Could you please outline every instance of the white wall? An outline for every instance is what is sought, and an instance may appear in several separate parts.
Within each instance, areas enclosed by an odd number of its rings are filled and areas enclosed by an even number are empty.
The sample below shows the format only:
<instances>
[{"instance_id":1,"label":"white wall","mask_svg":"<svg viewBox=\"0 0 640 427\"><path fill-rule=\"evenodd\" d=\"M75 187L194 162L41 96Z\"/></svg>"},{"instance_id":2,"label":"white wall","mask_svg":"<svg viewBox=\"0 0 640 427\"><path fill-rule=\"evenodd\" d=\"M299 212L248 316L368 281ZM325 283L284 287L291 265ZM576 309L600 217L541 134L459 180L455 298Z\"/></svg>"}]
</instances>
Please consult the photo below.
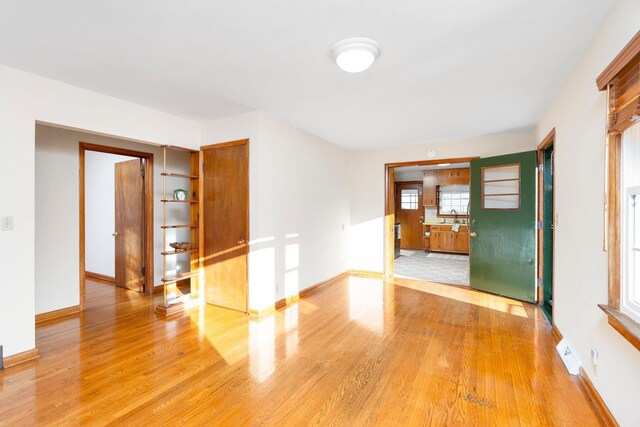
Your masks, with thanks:
<instances>
[{"instance_id":1,"label":"white wall","mask_svg":"<svg viewBox=\"0 0 640 427\"><path fill-rule=\"evenodd\" d=\"M509 133L472 139L412 145L385 149L354 151L350 153L351 211L350 261L353 269L383 272L383 232L385 177L385 163L426 160L428 150L436 150L436 159L471 157L478 156L483 157L532 150L536 148L536 143L532 132Z\"/></svg>"},{"instance_id":2,"label":"white wall","mask_svg":"<svg viewBox=\"0 0 640 427\"><path fill-rule=\"evenodd\" d=\"M79 177L78 173L79 161L78 142L123 148L152 153L154 158L154 285L160 285L163 274L162 266L162 234L160 228L163 220L162 211L162 149L156 145L144 144L48 126L36 125L36 177L35 181L36 195L35 203L36 209L36 264L35 304L37 314L76 305L79 300ZM106 229L106 239L112 241L107 252L89 253L91 247L89 243L90 211L86 211L86 270L96 272L91 269L89 260L94 257L113 262L113 225ZM190 166L188 152L170 151L167 166L169 170L180 173L188 173ZM99 170L103 186L109 188L111 206L108 220L113 224L113 161L108 161L106 167L109 171ZM167 213L169 223L188 223L190 219L188 210L183 206L170 206ZM92 163L87 159L96 158L106 158L110 154L86 152L86 174L88 179ZM168 188L189 188L189 179L171 179L168 183ZM180 240L189 240L189 230L169 230ZM90 207L90 182L86 182L86 208ZM187 271L189 267L188 259L180 257L182 271ZM174 269L177 257L169 257L167 269ZM119 155L112 158L128 159Z\"/></svg>"},{"instance_id":3,"label":"white wall","mask_svg":"<svg viewBox=\"0 0 640 427\"><path fill-rule=\"evenodd\" d=\"M14 216L14 231L0 232L0 267L3 272L3 279L0 283L0 294L16 296L9 298L0 298L0 341L4 346L4 355L9 356L35 347L35 306L34 302L35 270L35 130L36 120L140 141L196 147L200 145L200 124L110 97L81 89L5 66L0 66L0 151L0 181L4 183L2 201L0 205L0 216Z\"/></svg>"},{"instance_id":4,"label":"white wall","mask_svg":"<svg viewBox=\"0 0 640 427\"><path fill-rule=\"evenodd\" d=\"M350 216L348 182L348 151L303 131L294 128L265 113L246 114L206 124L203 131L203 144L209 144L250 137L250 175L251 197L250 214L251 218L250 231L251 235L249 264L250 308L259 310L275 302L348 269L348 231Z\"/></svg>"},{"instance_id":5,"label":"white wall","mask_svg":"<svg viewBox=\"0 0 640 427\"><path fill-rule=\"evenodd\" d=\"M115 240L112 234L115 230L115 176L114 169L116 163L134 160L136 158L105 153L87 151L85 157L85 271L113 277L115 276ZM38 206L39 194L38 195L39 181L38 176L40 168L36 168L36 206ZM38 142L36 136L36 160L38 163ZM47 187L53 186L52 182L47 182ZM62 188L67 188L65 184Z\"/></svg>"},{"instance_id":6,"label":"white wall","mask_svg":"<svg viewBox=\"0 0 640 427\"><path fill-rule=\"evenodd\" d=\"M554 309L556 326L574 347L593 383L620 424L624 426L640 425L640 410L637 405L640 394L640 353L607 323L606 317L596 305L607 302L607 254L602 250L603 238L604 151L606 95L596 89L595 79L640 28L640 2L636 0L620 0L542 119L537 129L537 139L541 140L552 128L556 127L556 143L555 150L556 172L555 181L557 221L555 228L555 260ZM600 361L595 369L590 362L590 348L598 348Z\"/></svg>"}]
</instances>

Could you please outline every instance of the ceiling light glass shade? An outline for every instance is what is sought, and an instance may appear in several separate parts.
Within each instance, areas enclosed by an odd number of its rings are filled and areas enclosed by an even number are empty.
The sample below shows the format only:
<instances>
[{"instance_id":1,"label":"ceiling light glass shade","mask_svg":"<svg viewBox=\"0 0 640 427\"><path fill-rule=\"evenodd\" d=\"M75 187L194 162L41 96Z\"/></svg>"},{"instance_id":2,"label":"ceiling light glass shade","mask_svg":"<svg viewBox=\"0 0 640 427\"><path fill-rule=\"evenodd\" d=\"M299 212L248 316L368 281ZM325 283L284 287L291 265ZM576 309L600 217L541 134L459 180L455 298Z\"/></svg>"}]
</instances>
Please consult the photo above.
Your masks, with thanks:
<instances>
[{"instance_id":1,"label":"ceiling light glass shade","mask_svg":"<svg viewBox=\"0 0 640 427\"><path fill-rule=\"evenodd\" d=\"M366 38L348 38L337 43L333 46L332 55L338 66L343 70L350 73L356 73L361 72L369 68L380 54L380 45L374 40Z\"/></svg>"}]
</instances>

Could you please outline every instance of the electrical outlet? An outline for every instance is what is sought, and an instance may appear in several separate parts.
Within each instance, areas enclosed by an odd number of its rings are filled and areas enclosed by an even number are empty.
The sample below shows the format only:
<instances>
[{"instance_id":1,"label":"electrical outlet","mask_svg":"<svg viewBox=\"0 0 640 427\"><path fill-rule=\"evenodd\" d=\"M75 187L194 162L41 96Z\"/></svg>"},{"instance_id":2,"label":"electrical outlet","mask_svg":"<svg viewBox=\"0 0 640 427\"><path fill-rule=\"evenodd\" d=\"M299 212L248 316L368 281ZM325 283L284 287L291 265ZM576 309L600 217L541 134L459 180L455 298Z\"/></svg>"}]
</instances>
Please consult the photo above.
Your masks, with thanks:
<instances>
[{"instance_id":1,"label":"electrical outlet","mask_svg":"<svg viewBox=\"0 0 640 427\"><path fill-rule=\"evenodd\" d=\"M0 227L1 231L9 231L13 230L14 226L13 216L8 216L6 217L2 217L0 223Z\"/></svg>"},{"instance_id":2,"label":"electrical outlet","mask_svg":"<svg viewBox=\"0 0 640 427\"><path fill-rule=\"evenodd\" d=\"M597 366L598 362L598 353L597 349L593 348L591 350L591 354L592 364L595 366Z\"/></svg>"}]
</instances>

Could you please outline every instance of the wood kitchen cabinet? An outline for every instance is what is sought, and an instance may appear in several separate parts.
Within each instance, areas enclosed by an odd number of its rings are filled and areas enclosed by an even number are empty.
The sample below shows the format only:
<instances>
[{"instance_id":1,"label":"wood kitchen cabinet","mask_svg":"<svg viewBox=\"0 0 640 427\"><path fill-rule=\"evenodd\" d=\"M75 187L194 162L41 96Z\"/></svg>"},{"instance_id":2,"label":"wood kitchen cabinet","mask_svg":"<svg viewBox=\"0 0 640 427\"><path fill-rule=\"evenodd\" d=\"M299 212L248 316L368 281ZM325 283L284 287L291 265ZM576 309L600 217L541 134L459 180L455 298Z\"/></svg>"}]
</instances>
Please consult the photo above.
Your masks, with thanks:
<instances>
[{"instance_id":1,"label":"wood kitchen cabinet","mask_svg":"<svg viewBox=\"0 0 640 427\"><path fill-rule=\"evenodd\" d=\"M436 252L469 253L469 237L468 228L465 226L461 226L459 232L453 232L450 225L430 226L430 251Z\"/></svg>"},{"instance_id":2,"label":"wood kitchen cabinet","mask_svg":"<svg viewBox=\"0 0 640 427\"><path fill-rule=\"evenodd\" d=\"M437 171L433 170L424 171L423 182L423 206L430 206L434 207L437 206L436 190L437 180L436 173Z\"/></svg>"},{"instance_id":3,"label":"wood kitchen cabinet","mask_svg":"<svg viewBox=\"0 0 640 427\"><path fill-rule=\"evenodd\" d=\"M423 205L426 207L433 207L437 206L437 194L436 187L439 185L464 185L470 183L470 168L459 168L457 169L449 169L429 170L423 171Z\"/></svg>"},{"instance_id":4,"label":"wood kitchen cabinet","mask_svg":"<svg viewBox=\"0 0 640 427\"><path fill-rule=\"evenodd\" d=\"M456 252L469 253L469 234L466 228L461 227L459 232L454 233L454 251Z\"/></svg>"}]
</instances>

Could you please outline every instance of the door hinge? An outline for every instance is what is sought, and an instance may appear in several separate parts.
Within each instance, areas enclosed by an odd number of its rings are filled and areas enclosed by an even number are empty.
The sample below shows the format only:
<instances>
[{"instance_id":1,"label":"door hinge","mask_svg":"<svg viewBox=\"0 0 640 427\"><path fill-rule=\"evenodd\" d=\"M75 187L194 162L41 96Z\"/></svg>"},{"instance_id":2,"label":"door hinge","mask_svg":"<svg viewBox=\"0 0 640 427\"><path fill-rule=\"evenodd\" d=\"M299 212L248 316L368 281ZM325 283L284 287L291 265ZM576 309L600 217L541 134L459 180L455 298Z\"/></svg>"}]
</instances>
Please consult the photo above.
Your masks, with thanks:
<instances>
[{"instance_id":1,"label":"door hinge","mask_svg":"<svg viewBox=\"0 0 640 427\"><path fill-rule=\"evenodd\" d=\"M146 268L143 266L141 269L141 273L143 277L146 277Z\"/></svg>"},{"instance_id":2,"label":"door hinge","mask_svg":"<svg viewBox=\"0 0 640 427\"><path fill-rule=\"evenodd\" d=\"M537 170L539 173L543 172L544 169L544 165L542 164L538 164L537 166Z\"/></svg>"},{"instance_id":3,"label":"door hinge","mask_svg":"<svg viewBox=\"0 0 640 427\"><path fill-rule=\"evenodd\" d=\"M543 222L539 220L539 221L536 222L536 226L537 230L541 230L543 227Z\"/></svg>"},{"instance_id":4,"label":"door hinge","mask_svg":"<svg viewBox=\"0 0 640 427\"><path fill-rule=\"evenodd\" d=\"M205 169L204 162L202 162L201 165L201 170L204 174Z\"/></svg>"},{"instance_id":5,"label":"door hinge","mask_svg":"<svg viewBox=\"0 0 640 427\"><path fill-rule=\"evenodd\" d=\"M145 170L144 166L141 166L141 171L140 169L141 175L141 177L144 178L145 176Z\"/></svg>"},{"instance_id":6,"label":"door hinge","mask_svg":"<svg viewBox=\"0 0 640 427\"><path fill-rule=\"evenodd\" d=\"M537 278L536 283L537 288L541 288L543 286L543 282L544 283L542 278Z\"/></svg>"}]
</instances>

